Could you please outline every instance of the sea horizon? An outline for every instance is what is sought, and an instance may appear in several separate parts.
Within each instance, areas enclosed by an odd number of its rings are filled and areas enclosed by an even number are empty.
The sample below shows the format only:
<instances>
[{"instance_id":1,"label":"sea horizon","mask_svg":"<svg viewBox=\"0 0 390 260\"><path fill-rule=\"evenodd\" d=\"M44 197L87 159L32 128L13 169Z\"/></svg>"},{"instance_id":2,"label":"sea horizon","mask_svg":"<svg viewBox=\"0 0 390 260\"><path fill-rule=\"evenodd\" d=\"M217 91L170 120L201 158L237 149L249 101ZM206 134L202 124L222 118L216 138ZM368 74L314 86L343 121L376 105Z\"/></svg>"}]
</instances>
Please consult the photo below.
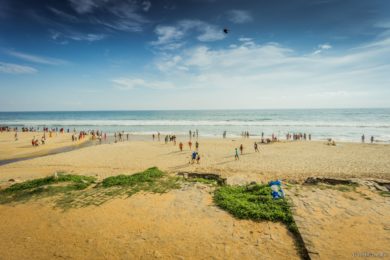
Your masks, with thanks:
<instances>
[{"instance_id":1,"label":"sea horizon","mask_svg":"<svg viewBox=\"0 0 390 260\"><path fill-rule=\"evenodd\" d=\"M200 136L211 137L220 137L225 130L230 137L239 137L243 131L248 131L254 138L262 135L269 136L274 135L283 140L287 133L306 133L312 135L313 140L324 140L331 138L340 141L346 141L359 142L362 134L366 135L367 141L372 135L377 142L390 143L390 108L334 108L312 109L246 109L182 110L112 110L90 111L54 111L0 112L0 125L15 127L31 127L35 129L46 127L53 128L61 128L79 131L99 130L110 134L123 131L133 134L146 135L155 133L184 135L191 131L198 129Z\"/></svg>"}]
</instances>

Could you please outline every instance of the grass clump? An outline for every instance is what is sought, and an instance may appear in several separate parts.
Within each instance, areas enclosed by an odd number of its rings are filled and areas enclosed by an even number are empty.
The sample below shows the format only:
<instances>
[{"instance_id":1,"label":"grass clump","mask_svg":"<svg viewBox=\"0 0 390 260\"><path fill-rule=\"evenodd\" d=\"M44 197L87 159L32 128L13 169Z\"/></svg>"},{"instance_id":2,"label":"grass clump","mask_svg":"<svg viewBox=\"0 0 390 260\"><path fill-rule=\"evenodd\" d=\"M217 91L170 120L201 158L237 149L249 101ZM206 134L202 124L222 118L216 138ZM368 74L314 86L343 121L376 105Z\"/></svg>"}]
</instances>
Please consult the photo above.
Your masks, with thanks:
<instances>
[{"instance_id":1,"label":"grass clump","mask_svg":"<svg viewBox=\"0 0 390 260\"><path fill-rule=\"evenodd\" d=\"M77 190L83 190L90 186L91 184L95 182L95 178L90 176L74 175L61 173L56 176L50 176L42 178L36 179L14 184L4 190L0 191L0 203L4 204L5 203L21 201L30 199L37 196L48 196L55 195L59 193L64 193Z\"/></svg>"},{"instance_id":2,"label":"grass clump","mask_svg":"<svg viewBox=\"0 0 390 260\"><path fill-rule=\"evenodd\" d=\"M163 172L156 167L152 167L142 172L131 175L122 175L112 176L104 179L102 183L102 186L108 188L106 187L119 186L134 186L141 183L148 183L154 182L158 179L164 176L164 172Z\"/></svg>"},{"instance_id":3,"label":"grass clump","mask_svg":"<svg viewBox=\"0 0 390 260\"><path fill-rule=\"evenodd\" d=\"M285 224L291 232L296 233L298 231L291 212L289 203L284 199L273 199L271 193L271 188L267 185L259 185L257 184L249 189L243 186L224 186L217 189L214 195L214 202L221 208L227 211L236 217L242 219L262 220L273 221L279 221Z\"/></svg>"},{"instance_id":4,"label":"grass clump","mask_svg":"<svg viewBox=\"0 0 390 260\"><path fill-rule=\"evenodd\" d=\"M214 197L214 201L216 205L232 214L234 216L240 219L249 219L257 221L278 221L284 223L290 232L294 235L296 247L302 259L310 259L308 252L304 245L304 243L294 219L291 211L289 202L285 199L273 199L271 193L271 188L267 185L262 185L256 184L245 187L246 186L223 186L215 190Z\"/></svg>"},{"instance_id":5,"label":"grass clump","mask_svg":"<svg viewBox=\"0 0 390 260\"><path fill-rule=\"evenodd\" d=\"M390 192L388 191L379 191L379 194L384 197L390 197Z\"/></svg>"},{"instance_id":6,"label":"grass clump","mask_svg":"<svg viewBox=\"0 0 390 260\"><path fill-rule=\"evenodd\" d=\"M142 172L131 175L124 175L112 176L104 179L102 183L102 187L107 188L113 188L115 187L123 189L127 189L127 194L132 195L140 191L149 191L155 193L164 193L172 189L175 189L180 187L178 178L168 176L163 172L156 167L152 167ZM116 191L107 191L111 193Z\"/></svg>"},{"instance_id":7,"label":"grass clump","mask_svg":"<svg viewBox=\"0 0 390 260\"><path fill-rule=\"evenodd\" d=\"M196 182L205 184L207 185L218 186L218 182L217 181L213 179L197 178L187 178L186 181L191 182L197 183Z\"/></svg>"}]
</instances>

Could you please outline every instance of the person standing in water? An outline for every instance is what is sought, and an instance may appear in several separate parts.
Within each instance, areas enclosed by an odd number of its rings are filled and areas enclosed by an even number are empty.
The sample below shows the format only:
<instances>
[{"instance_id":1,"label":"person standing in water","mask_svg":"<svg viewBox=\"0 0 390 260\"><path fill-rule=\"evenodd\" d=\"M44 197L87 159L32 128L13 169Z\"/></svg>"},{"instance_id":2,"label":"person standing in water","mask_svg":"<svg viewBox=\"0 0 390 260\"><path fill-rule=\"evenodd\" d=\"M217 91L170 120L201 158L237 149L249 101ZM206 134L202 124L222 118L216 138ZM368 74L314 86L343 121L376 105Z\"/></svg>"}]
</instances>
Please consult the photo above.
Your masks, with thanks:
<instances>
[{"instance_id":1,"label":"person standing in water","mask_svg":"<svg viewBox=\"0 0 390 260\"><path fill-rule=\"evenodd\" d=\"M365 142L365 138L364 133L361 137L362 144L363 143Z\"/></svg>"},{"instance_id":2,"label":"person standing in water","mask_svg":"<svg viewBox=\"0 0 390 260\"><path fill-rule=\"evenodd\" d=\"M374 141L374 136L371 136L371 141L370 139L371 143L371 145Z\"/></svg>"}]
</instances>

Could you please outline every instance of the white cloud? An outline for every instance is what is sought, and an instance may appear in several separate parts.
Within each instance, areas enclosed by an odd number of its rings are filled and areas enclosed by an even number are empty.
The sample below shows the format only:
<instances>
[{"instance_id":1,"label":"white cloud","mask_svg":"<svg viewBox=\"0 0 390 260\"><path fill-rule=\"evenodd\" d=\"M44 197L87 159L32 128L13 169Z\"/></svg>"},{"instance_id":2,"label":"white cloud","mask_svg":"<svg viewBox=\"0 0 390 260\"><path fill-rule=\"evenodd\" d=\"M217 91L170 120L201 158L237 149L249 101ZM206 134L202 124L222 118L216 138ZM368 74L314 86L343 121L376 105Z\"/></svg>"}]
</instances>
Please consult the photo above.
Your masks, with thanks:
<instances>
[{"instance_id":1,"label":"white cloud","mask_svg":"<svg viewBox=\"0 0 390 260\"><path fill-rule=\"evenodd\" d=\"M28 66L21 65L15 64L10 63L0 62L0 71L1 73L14 74L29 74L36 73L37 71L35 68Z\"/></svg>"},{"instance_id":2,"label":"white cloud","mask_svg":"<svg viewBox=\"0 0 390 260\"><path fill-rule=\"evenodd\" d=\"M228 18L231 22L238 24L248 23L249 22L253 21L253 19L249 12L244 10L231 10L227 12Z\"/></svg>"},{"instance_id":3,"label":"white cloud","mask_svg":"<svg viewBox=\"0 0 390 260\"><path fill-rule=\"evenodd\" d=\"M201 42L209 42L221 40L225 38L225 36L221 29L214 25L198 20L180 20L175 26L171 25L158 25L155 30L157 37L156 41L151 42L152 45L157 46L162 49L166 50L178 48L183 46L185 38L193 31L196 35L196 39Z\"/></svg>"},{"instance_id":4,"label":"white cloud","mask_svg":"<svg viewBox=\"0 0 390 260\"><path fill-rule=\"evenodd\" d=\"M252 38L244 37L240 37L242 38L237 39L242 42L246 42L253 41Z\"/></svg>"},{"instance_id":5,"label":"white cloud","mask_svg":"<svg viewBox=\"0 0 390 260\"><path fill-rule=\"evenodd\" d=\"M313 53L314 55L322 53L324 50L328 50L332 48L333 47L329 44L325 43L326 44L322 44L318 45L317 51L316 49Z\"/></svg>"},{"instance_id":6,"label":"white cloud","mask_svg":"<svg viewBox=\"0 0 390 260\"><path fill-rule=\"evenodd\" d=\"M111 80L115 85L117 87L121 89L129 89L140 88L161 89L169 89L174 87L173 83L162 81L149 81L139 78L130 78L122 77L115 79Z\"/></svg>"},{"instance_id":7,"label":"white cloud","mask_svg":"<svg viewBox=\"0 0 390 260\"><path fill-rule=\"evenodd\" d=\"M156 27L155 32L158 38L157 41L153 42L154 45L162 45L173 42L179 40L180 40L184 37L185 33L183 29L173 26L160 26L160 25Z\"/></svg>"},{"instance_id":8,"label":"white cloud","mask_svg":"<svg viewBox=\"0 0 390 260\"><path fill-rule=\"evenodd\" d=\"M370 100L372 107L378 101L378 106L384 102L385 97L390 98L390 91L385 91L386 87L390 85L388 74L390 70L390 44L384 44L390 42L390 38L376 41L358 48L346 50L341 54L333 53L325 56L306 54L299 54L292 49L274 43L258 44L249 39L241 40L236 44L224 49L215 49L205 46L200 46L184 49L172 55L166 54L160 56L155 62L156 68L160 71L161 77L171 79L171 84L177 89L192 89L196 91L186 90L201 99L198 93L208 93L202 99L208 104L212 104L212 98L217 100L220 95L225 96L219 107L226 107L233 103L235 107L299 107L303 105L311 107L353 106L358 107L360 102L363 106ZM323 52L332 48L331 44L322 44L316 47ZM286 96L286 102L280 102L280 95ZM263 103L258 104L260 96Z\"/></svg>"},{"instance_id":9,"label":"white cloud","mask_svg":"<svg viewBox=\"0 0 390 260\"><path fill-rule=\"evenodd\" d=\"M17 58L22 59L26 61L43 64L52 65L60 65L67 64L68 62L64 60L47 57L39 56L25 53L14 51L6 51L7 54Z\"/></svg>"},{"instance_id":10,"label":"white cloud","mask_svg":"<svg viewBox=\"0 0 390 260\"><path fill-rule=\"evenodd\" d=\"M75 41L85 41L92 42L102 40L106 38L106 35L102 34L85 33L81 33L73 31L61 32L53 30L50 30L51 36L52 39L61 43L67 42L66 39L72 40Z\"/></svg>"}]
</instances>

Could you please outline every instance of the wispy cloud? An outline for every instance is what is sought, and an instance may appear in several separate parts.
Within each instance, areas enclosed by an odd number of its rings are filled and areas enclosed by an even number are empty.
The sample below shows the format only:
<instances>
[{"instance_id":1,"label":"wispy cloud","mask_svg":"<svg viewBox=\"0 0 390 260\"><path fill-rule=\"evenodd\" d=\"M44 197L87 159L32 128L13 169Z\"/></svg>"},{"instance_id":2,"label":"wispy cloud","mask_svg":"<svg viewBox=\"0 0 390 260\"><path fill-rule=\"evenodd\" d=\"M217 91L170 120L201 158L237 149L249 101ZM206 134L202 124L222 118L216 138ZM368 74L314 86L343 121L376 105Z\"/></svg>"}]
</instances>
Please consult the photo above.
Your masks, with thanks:
<instances>
[{"instance_id":1,"label":"wispy cloud","mask_svg":"<svg viewBox=\"0 0 390 260\"><path fill-rule=\"evenodd\" d=\"M77 22L80 20L77 17L62 11L52 7L48 7L49 10L57 16L66 21L73 22Z\"/></svg>"},{"instance_id":2,"label":"wispy cloud","mask_svg":"<svg viewBox=\"0 0 390 260\"><path fill-rule=\"evenodd\" d=\"M38 71L34 68L29 66L20 65L11 63L0 62L0 71L1 73L14 74L30 74L35 73Z\"/></svg>"},{"instance_id":3,"label":"wispy cloud","mask_svg":"<svg viewBox=\"0 0 390 260\"><path fill-rule=\"evenodd\" d=\"M210 24L203 21L197 20L181 20L175 25L160 25L156 27L155 32L157 36L157 40L150 43L155 46L157 46L163 49L176 49L184 45L185 37L189 36L192 33L196 35L195 37L198 41L203 42L209 42L221 40L225 38L225 36L221 28L215 25Z\"/></svg>"},{"instance_id":4,"label":"wispy cloud","mask_svg":"<svg viewBox=\"0 0 390 260\"><path fill-rule=\"evenodd\" d=\"M150 21L139 12L142 11L147 12L151 7L151 2L147 0L140 2L136 1L114 0L69 0L75 11L80 15L88 15L87 21L90 23L104 26L114 30L132 32L138 32L143 30L143 26ZM105 15L94 15L95 11Z\"/></svg>"},{"instance_id":5,"label":"wispy cloud","mask_svg":"<svg viewBox=\"0 0 390 260\"><path fill-rule=\"evenodd\" d=\"M237 24L241 24L246 23L253 21L253 19L251 15L248 11L242 10L231 10L227 12L228 19L232 22Z\"/></svg>"},{"instance_id":6,"label":"wispy cloud","mask_svg":"<svg viewBox=\"0 0 390 260\"><path fill-rule=\"evenodd\" d=\"M331 49L333 47L330 44L326 43L325 44L321 44L317 46L319 47L312 53L315 55L322 53L323 51Z\"/></svg>"},{"instance_id":7,"label":"wispy cloud","mask_svg":"<svg viewBox=\"0 0 390 260\"><path fill-rule=\"evenodd\" d=\"M34 55L20 52L10 50L10 51L5 52L9 55L26 61L27 61L35 63L51 65L63 65L68 63L69 62L61 59L59 59L41 56Z\"/></svg>"},{"instance_id":8,"label":"wispy cloud","mask_svg":"<svg viewBox=\"0 0 390 260\"><path fill-rule=\"evenodd\" d=\"M104 2L105 1L91 0L69 0L71 5L79 14L83 14L91 12L94 8L99 6L99 4Z\"/></svg>"},{"instance_id":9,"label":"wispy cloud","mask_svg":"<svg viewBox=\"0 0 390 260\"><path fill-rule=\"evenodd\" d=\"M309 106L342 106L349 102L359 106L359 102L365 104L364 98L369 95L371 99L376 96L382 100L385 93L381 89L390 85L390 80L388 76L390 55L390 38L377 41L344 51L343 54L336 52L326 55L313 55L309 51L305 54L299 54L293 49L275 43L259 44L250 39L241 38L235 45L229 48L215 49L205 46L198 46L184 49L178 53L161 55L155 62L156 69L160 71L162 78L171 78L171 84L178 88L200 89L197 93L205 91L209 93L223 93L227 100L237 102L245 100L245 104L237 104L247 108L246 104L256 104L256 96L269 98L265 106L272 106L273 102L278 104L281 93L291 97L285 105L298 107L303 103ZM316 47L323 52L332 48L331 44L322 44ZM389 90L386 95L390 95Z\"/></svg>"},{"instance_id":10,"label":"wispy cloud","mask_svg":"<svg viewBox=\"0 0 390 260\"><path fill-rule=\"evenodd\" d=\"M139 78L130 78L123 77L111 80L115 85L117 87L121 89L129 89L140 88L161 89L169 89L174 87L173 83L162 81L152 81L146 80Z\"/></svg>"},{"instance_id":11,"label":"wispy cloud","mask_svg":"<svg viewBox=\"0 0 390 260\"><path fill-rule=\"evenodd\" d=\"M143 1L142 3L142 7L143 11L148 12L152 5L150 1Z\"/></svg>"},{"instance_id":12,"label":"wispy cloud","mask_svg":"<svg viewBox=\"0 0 390 260\"><path fill-rule=\"evenodd\" d=\"M102 40L106 38L106 35L102 34L84 33L77 32L68 30L69 31L63 32L62 32L54 30L50 30L51 38L56 41L59 41L60 43L64 43L68 42L66 40L80 41L84 41L93 42Z\"/></svg>"}]
</instances>

